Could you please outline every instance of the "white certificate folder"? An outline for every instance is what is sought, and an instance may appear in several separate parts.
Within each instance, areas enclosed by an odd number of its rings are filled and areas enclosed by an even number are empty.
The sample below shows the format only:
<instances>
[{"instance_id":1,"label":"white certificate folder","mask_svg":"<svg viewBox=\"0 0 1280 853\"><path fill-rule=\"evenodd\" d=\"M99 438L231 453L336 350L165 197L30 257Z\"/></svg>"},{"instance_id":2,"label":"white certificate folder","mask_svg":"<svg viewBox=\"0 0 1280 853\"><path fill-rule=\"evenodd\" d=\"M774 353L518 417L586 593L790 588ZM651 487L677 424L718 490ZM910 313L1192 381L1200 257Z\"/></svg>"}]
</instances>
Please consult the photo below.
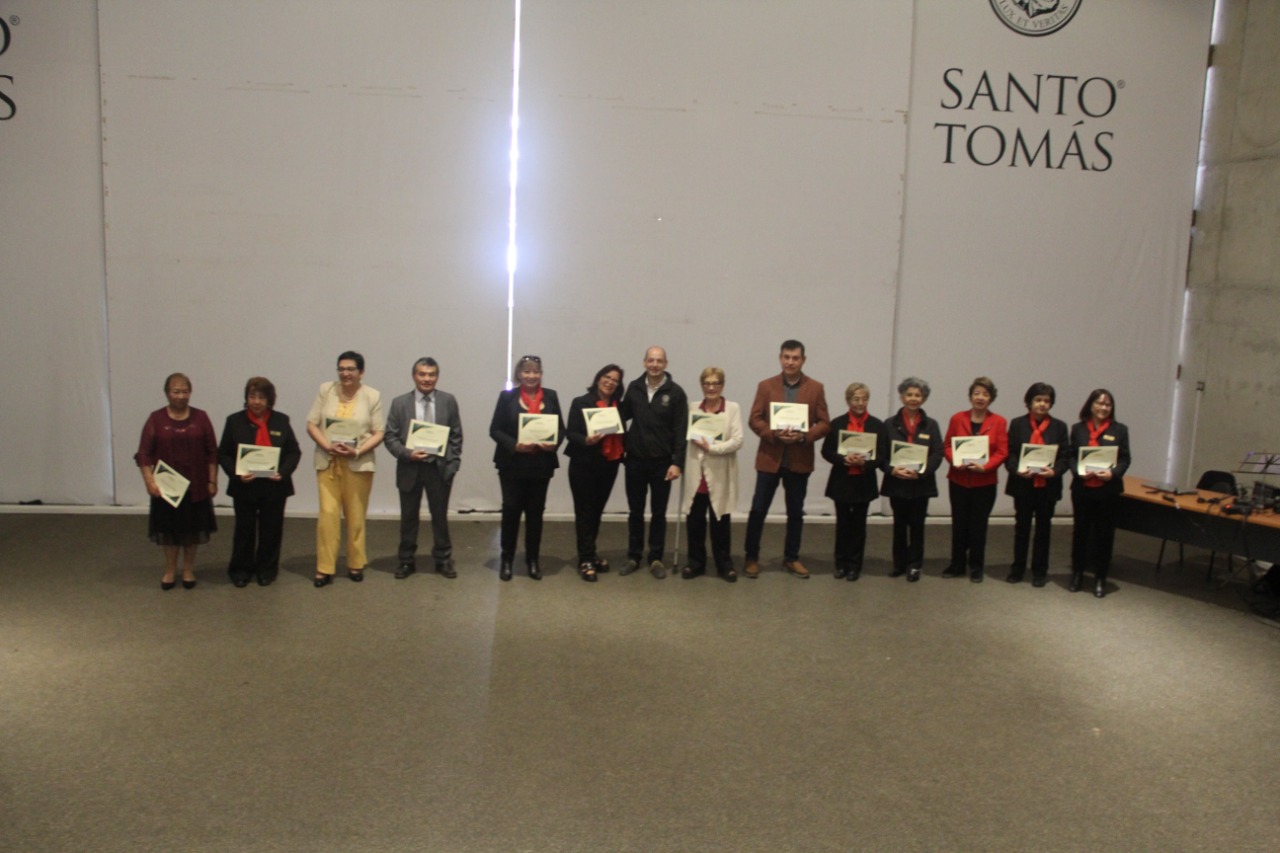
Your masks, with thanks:
<instances>
[{"instance_id":1,"label":"white certificate folder","mask_svg":"<svg viewBox=\"0 0 1280 853\"><path fill-rule=\"evenodd\" d=\"M404 446L411 451L424 450L431 456L443 456L450 434L450 428L445 425L414 419L410 421L408 437Z\"/></svg>"},{"instance_id":2,"label":"white certificate folder","mask_svg":"<svg viewBox=\"0 0 1280 853\"><path fill-rule=\"evenodd\" d=\"M237 476L270 477L277 473L279 468L280 452L280 447L242 444L237 444L235 472Z\"/></svg>"}]
</instances>

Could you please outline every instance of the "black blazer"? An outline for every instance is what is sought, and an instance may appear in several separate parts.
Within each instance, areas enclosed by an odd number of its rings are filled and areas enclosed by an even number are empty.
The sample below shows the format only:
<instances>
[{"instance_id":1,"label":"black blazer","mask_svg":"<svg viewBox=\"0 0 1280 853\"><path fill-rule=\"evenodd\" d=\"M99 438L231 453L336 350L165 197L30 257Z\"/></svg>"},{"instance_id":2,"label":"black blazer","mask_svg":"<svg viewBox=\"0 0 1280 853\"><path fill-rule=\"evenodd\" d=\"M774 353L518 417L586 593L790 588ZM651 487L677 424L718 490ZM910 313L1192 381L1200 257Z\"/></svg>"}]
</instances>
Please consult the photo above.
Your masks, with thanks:
<instances>
[{"instance_id":1,"label":"black blazer","mask_svg":"<svg viewBox=\"0 0 1280 853\"><path fill-rule=\"evenodd\" d=\"M218 450L218 461L229 479L226 494L234 499L257 503L282 502L294 494L292 475L300 462L301 452L287 415L274 411L269 413L267 426L272 446L281 448L279 471L281 480L258 479L245 483L235 473L235 459L238 444L256 444L257 428L249 419L246 411L242 410L227 416Z\"/></svg>"},{"instance_id":2,"label":"black blazer","mask_svg":"<svg viewBox=\"0 0 1280 853\"><path fill-rule=\"evenodd\" d=\"M578 461L601 465L611 464L603 457L603 441L592 445L587 444L587 431L583 410L587 408L597 408L599 397L595 392L589 392L572 400L568 415L565 454ZM621 464L621 457L612 463Z\"/></svg>"},{"instance_id":3,"label":"black blazer","mask_svg":"<svg viewBox=\"0 0 1280 853\"><path fill-rule=\"evenodd\" d=\"M493 458L495 466L501 474L518 479L550 479L559 465L557 450L565 435L565 427L563 413L554 390L543 388L542 414L556 414L559 422L557 448L551 451L532 453L517 453L515 449L518 432L519 415L525 411L521 406L519 387L500 393L490 425L490 434L496 444Z\"/></svg>"},{"instance_id":4,"label":"black blazer","mask_svg":"<svg viewBox=\"0 0 1280 853\"><path fill-rule=\"evenodd\" d=\"M879 496L877 480L877 462L871 462L864 467L864 474L851 476L842 456L838 452L839 432L848 428L849 417L847 413L832 420L830 430L825 437L821 449L822 457L832 465L828 478L825 496L838 503L869 503ZM882 421L869 414L863 427L865 432L877 436L877 458L880 452L879 445L884 426Z\"/></svg>"},{"instance_id":5,"label":"black blazer","mask_svg":"<svg viewBox=\"0 0 1280 853\"><path fill-rule=\"evenodd\" d=\"M1032 430L1030 414L1011 419L1008 429L1008 439L1009 453L1004 465L1008 473L1005 493L1017 499L1031 498L1036 491L1033 479L1021 477L1017 472L1022 446L1030 441ZM1068 428L1064 422L1049 415L1050 422L1043 436L1045 444L1059 446L1054 466L1055 476L1046 480L1045 491L1055 502L1063 496L1063 477L1069 466L1069 441Z\"/></svg>"},{"instance_id":6,"label":"black blazer","mask_svg":"<svg viewBox=\"0 0 1280 853\"><path fill-rule=\"evenodd\" d=\"M877 452L879 465L885 474L881 488L881 494L888 497L909 499L935 497L939 494L936 482L936 473L943 460L943 433L936 421L929 417L923 409L919 409L921 418L913 442L917 444L927 444L929 448L926 468L917 480L904 480L889 475L892 441L907 441L907 435L900 410L884 423Z\"/></svg>"},{"instance_id":7,"label":"black blazer","mask_svg":"<svg viewBox=\"0 0 1280 853\"><path fill-rule=\"evenodd\" d=\"M1119 495L1124 492L1123 478L1131 463L1128 429L1124 424L1113 421L1105 432L1100 436L1099 446L1118 446L1117 463L1112 473L1112 479L1098 487L1085 487L1085 476L1075 474L1079 448L1089 444L1090 436L1087 422L1081 421L1072 425L1070 433L1069 466L1073 474L1072 487L1073 495L1083 493L1098 497Z\"/></svg>"}]
</instances>

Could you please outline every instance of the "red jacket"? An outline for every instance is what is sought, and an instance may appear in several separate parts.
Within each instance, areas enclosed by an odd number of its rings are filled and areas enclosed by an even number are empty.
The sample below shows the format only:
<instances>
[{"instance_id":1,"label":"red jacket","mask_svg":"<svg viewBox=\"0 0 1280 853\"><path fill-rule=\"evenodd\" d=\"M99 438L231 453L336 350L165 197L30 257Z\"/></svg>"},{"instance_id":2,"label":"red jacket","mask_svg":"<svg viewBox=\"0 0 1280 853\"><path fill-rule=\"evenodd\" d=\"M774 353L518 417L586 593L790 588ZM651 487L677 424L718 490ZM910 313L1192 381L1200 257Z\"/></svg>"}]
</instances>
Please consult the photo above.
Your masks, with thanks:
<instances>
[{"instance_id":1,"label":"red jacket","mask_svg":"<svg viewBox=\"0 0 1280 853\"><path fill-rule=\"evenodd\" d=\"M952 466L946 478L962 487L970 488L996 485L998 481L998 470L1008 456L1007 422L1003 417L989 410L977 434L987 436L989 443L989 457L982 472L975 472ZM970 409L955 413L950 420L944 439L944 454L949 464L952 463L951 437L973 435Z\"/></svg>"}]
</instances>

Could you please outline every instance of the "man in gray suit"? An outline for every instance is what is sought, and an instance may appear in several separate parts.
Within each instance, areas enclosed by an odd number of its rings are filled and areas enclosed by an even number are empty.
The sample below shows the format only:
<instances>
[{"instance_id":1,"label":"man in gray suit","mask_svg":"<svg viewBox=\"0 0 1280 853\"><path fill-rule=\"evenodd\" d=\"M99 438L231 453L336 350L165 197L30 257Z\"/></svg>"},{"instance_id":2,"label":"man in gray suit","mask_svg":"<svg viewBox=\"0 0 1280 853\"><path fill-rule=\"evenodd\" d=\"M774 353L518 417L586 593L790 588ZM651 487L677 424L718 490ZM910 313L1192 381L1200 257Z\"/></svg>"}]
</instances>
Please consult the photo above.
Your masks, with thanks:
<instances>
[{"instance_id":1,"label":"man in gray suit","mask_svg":"<svg viewBox=\"0 0 1280 853\"><path fill-rule=\"evenodd\" d=\"M394 398L387 418L384 444L397 459L396 482L400 498L401 521L396 578L403 579L414 573L422 493L425 489L432 526L434 542L432 552L436 571L447 578L456 578L447 515L452 482L459 468L463 438L458 406L454 396L436 388L439 376L439 365L433 358L425 357L417 360L411 369L416 390ZM423 449L409 450L408 445L412 420L444 425L450 429L442 454Z\"/></svg>"}]
</instances>

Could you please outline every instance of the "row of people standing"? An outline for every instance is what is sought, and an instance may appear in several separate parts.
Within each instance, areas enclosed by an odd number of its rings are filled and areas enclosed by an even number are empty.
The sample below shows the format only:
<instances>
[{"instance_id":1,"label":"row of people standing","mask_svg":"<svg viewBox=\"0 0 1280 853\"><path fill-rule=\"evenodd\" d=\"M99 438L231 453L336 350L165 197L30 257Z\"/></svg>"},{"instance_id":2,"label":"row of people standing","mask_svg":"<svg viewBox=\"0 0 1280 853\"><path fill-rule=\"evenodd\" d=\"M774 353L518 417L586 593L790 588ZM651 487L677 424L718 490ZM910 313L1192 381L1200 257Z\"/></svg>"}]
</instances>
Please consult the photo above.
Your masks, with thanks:
<instances>
[{"instance_id":1,"label":"row of people standing","mask_svg":"<svg viewBox=\"0 0 1280 853\"><path fill-rule=\"evenodd\" d=\"M1049 414L1057 398L1053 386L1035 382L1024 395L1027 413L1008 422L990 409L998 390L988 377L977 377L969 388L970 408L953 414L944 433L922 408L930 393L928 382L913 376L897 386L902 408L884 423L866 413L869 390L859 382L845 390L850 412L836 419L822 449L831 466L826 495L836 503L836 577L856 581L861 573L868 507L873 500L887 495L893 515L893 576L920 580L924 553L924 525L929 500L939 495L935 474L944 459L951 463L947 476L952 517L950 561L942 576L981 582L985 577L988 521L996 499L999 468L1007 469L1006 492L1015 502L1014 555L1006 581L1021 583L1030 564L1033 587L1047 584L1052 517L1063 492L1062 480L1068 469L1073 472L1072 497L1074 517L1069 590L1080 591L1086 570L1093 570L1095 596L1105 596L1114 538L1114 510L1131 458L1127 427L1114 420L1114 396L1104 388L1091 392L1072 428ZM841 430L879 433L876 464L859 454L840 455L836 439ZM1115 466L1080 475L1075 468L1080 447L1115 446L1118 454ZM921 470L895 468L890 462L893 441L927 445L927 462ZM955 462L951 439L968 436L985 436L989 452L983 460ZM1020 469L1023 445L1056 446L1051 465ZM884 482L876 489L876 470L884 471Z\"/></svg>"},{"instance_id":2,"label":"row of people standing","mask_svg":"<svg viewBox=\"0 0 1280 853\"><path fill-rule=\"evenodd\" d=\"M948 477L953 517L951 561L943 576L984 577L986 530L1002 463L1010 471L1006 490L1015 500L1015 554L1008 581L1022 581L1030 552L1033 584L1043 586L1048 570L1049 523L1062 492L1061 479L1080 445L1114 443L1120 450L1116 468L1076 478L1072 590L1080 588L1085 565L1095 567L1095 592L1102 595L1114 532L1108 500L1119 494L1129 457L1127 429L1114 421L1114 398L1103 388L1092 393L1074 429L1047 415L1055 400L1052 387L1038 382L1026 392L1028 414L1009 423L989 409L997 394L994 383L982 376L969 387L970 409L954 414L944 435L923 410L930 386L914 376L898 386L902 407L885 422L868 415L869 388L856 382L845 390L849 411L830 422L822 385L803 374L804 346L793 339L782 344L779 375L759 382L748 422L760 439L755 490L746 532L744 574L758 577L764 520L779 484L784 490L788 514L782 566L798 578L810 575L799 559L807 481L814 468L814 444L823 439L822 456L832 465L826 492L836 506L836 577L856 580L861 573L869 503L888 496L894 518L893 575L920 579L928 501L938 493L934 475L944 458L952 462ZM711 366L700 375L703 412L724 414L725 431L718 441L686 436L689 400L668 372L665 350L654 346L645 352L645 374L624 388L622 367L606 364L569 409L567 431L557 393L543 387L539 357L522 356L514 370L515 387L501 393L489 428L503 495L499 578L511 579L522 516L526 527L526 572L538 580L543 510L561 439L567 435L580 576L589 582L610 568L595 547L603 511L623 465L629 509L627 559L621 575L647 567L655 577L665 577L666 512L673 481L689 475L681 510L688 522L689 550L682 577L696 577L707 569L706 533L710 532L712 564L725 580L737 580L731 554L730 514L737 501L736 455L744 440L740 408L723 397L725 371ZM320 497L315 586L326 586L335 575L342 517L347 521L346 573L354 581L362 580L367 560L364 526L374 467L373 450L384 441L396 460L402 514L396 578L413 574L422 494L427 496L434 541L432 555L438 574L456 577L447 520L449 493L461 459L462 428L454 396L436 389L440 368L432 358L419 359L412 367L415 390L396 398L385 421L378 391L363 385L363 356L349 350L338 357L338 380L322 384L308 416ZM227 471L236 508L236 534L230 573L237 585L271 583L277 571L285 502L300 455L287 416L274 411L275 388L260 376L245 385L245 409L228 417L219 451L205 413L190 407L190 379L175 373L164 384L169 405L149 417L137 457L152 500L151 535L166 550L165 590L174 587L179 554L183 554L183 586L194 586L194 551L216 527L210 499L217 492L216 463ZM234 476L234 454L237 444L274 444L282 449L280 471L271 478ZM190 499L174 508L159 499L151 468L162 457L191 480ZM407 447L409 424L417 419L449 426L448 444L437 455ZM559 425L554 442L520 443L519 417L525 413L554 415ZM981 463L953 464L951 438L967 435L986 435L991 452ZM1019 472L1016 463L1022 443L1059 445L1052 468ZM586 428L584 411L615 406L628 427L623 434L597 435ZM810 415L804 429L772 429L768 408L779 402L804 404ZM838 451L838 436L844 431L876 433L879 445L875 461ZM921 470L890 465L892 441L928 445L927 461ZM348 441L334 441L325 426L333 418L354 425ZM646 507L650 515L648 541L644 538Z\"/></svg>"}]
</instances>

